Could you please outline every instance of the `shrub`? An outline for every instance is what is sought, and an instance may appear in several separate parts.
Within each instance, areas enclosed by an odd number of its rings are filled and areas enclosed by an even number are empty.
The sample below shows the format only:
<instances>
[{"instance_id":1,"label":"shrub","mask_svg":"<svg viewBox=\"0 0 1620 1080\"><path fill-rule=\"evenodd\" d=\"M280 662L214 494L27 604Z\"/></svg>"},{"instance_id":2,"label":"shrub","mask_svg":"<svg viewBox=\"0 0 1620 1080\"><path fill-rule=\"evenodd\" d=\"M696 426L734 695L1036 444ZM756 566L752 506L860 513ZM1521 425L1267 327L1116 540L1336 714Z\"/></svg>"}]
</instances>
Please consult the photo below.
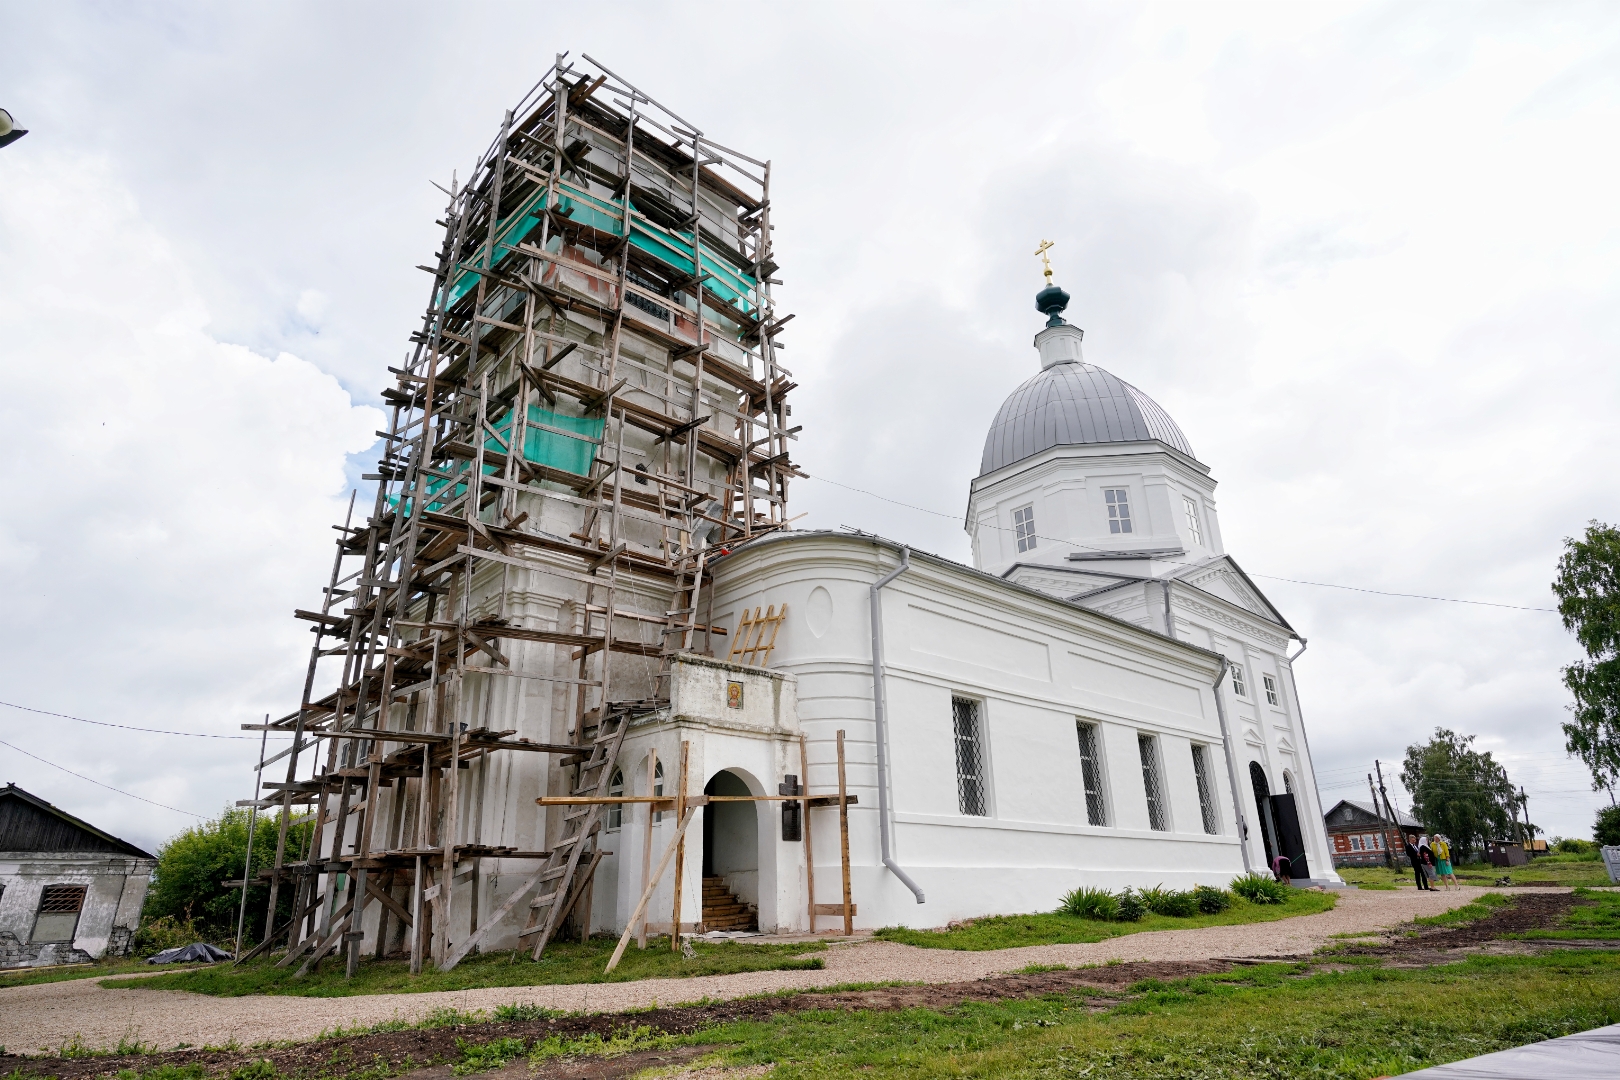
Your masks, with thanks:
<instances>
[{"instance_id":1,"label":"shrub","mask_svg":"<svg viewBox=\"0 0 1620 1080\"><path fill-rule=\"evenodd\" d=\"M1198 913L1197 901L1191 893L1175 890L1168 890L1160 885L1151 888L1139 890L1139 895L1150 912L1164 916L1186 918Z\"/></svg>"},{"instance_id":2,"label":"shrub","mask_svg":"<svg viewBox=\"0 0 1620 1080\"><path fill-rule=\"evenodd\" d=\"M1599 851L1599 845L1592 842L1574 838L1562 838L1556 840L1551 849L1559 854L1580 855L1596 855Z\"/></svg>"},{"instance_id":3,"label":"shrub","mask_svg":"<svg viewBox=\"0 0 1620 1080\"><path fill-rule=\"evenodd\" d=\"M1112 921L1118 916L1118 907L1114 895L1109 891L1096 888L1084 887L1071 890L1063 896L1059 909L1061 913L1073 916L1101 921Z\"/></svg>"},{"instance_id":4,"label":"shrub","mask_svg":"<svg viewBox=\"0 0 1620 1080\"><path fill-rule=\"evenodd\" d=\"M1120 890L1115 896L1116 913L1115 918L1122 922L1133 922L1140 921L1148 912L1147 905L1139 895L1128 887Z\"/></svg>"},{"instance_id":5,"label":"shrub","mask_svg":"<svg viewBox=\"0 0 1620 1080\"><path fill-rule=\"evenodd\" d=\"M143 920L134 937L132 949L135 956L145 958L167 949L188 945L204 939L204 934L190 921L166 915L155 918Z\"/></svg>"},{"instance_id":6,"label":"shrub","mask_svg":"<svg viewBox=\"0 0 1620 1080\"><path fill-rule=\"evenodd\" d=\"M1192 891L1192 896L1196 904L1198 911L1204 914L1215 914L1225 911L1231 906L1232 895L1226 890L1203 885L1196 885Z\"/></svg>"},{"instance_id":7,"label":"shrub","mask_svg":"<svg viewBox=\"0 0 1620 1080\"><path fill-rule=\"evenodd\" d=\"M145 919L165 918L192 926L192 936L179 945L199 940L234 942L242 893L222 883L242 880L247 853L249 814L245 809L227 808L219 818L201 823L170 838L158 849L158 863L142 914ZM256 878L257 869L273 864L279 830L279 814L269 813L257 816L253 844L254 875L250 879L246 922L247 942L256 941L266 922L269 884ZM313 828L313 815L292 820L286 845L292 861L305 847ZM291 916L295 889L281 889L278 898L278 924Z\"/></svg>"},{"instance_id":8,"label":"shrub","mask_svg":"<svg viewBox=\"0 0 1620 1080\"><path fill-rule=\"evenodd\" d=\"M1282 904L1290 895L1290 888L1270 877L1260 873L1250 873L1234 880L1230 887L1232 892L1255 904Z\"/></svg>"}]
</instances>

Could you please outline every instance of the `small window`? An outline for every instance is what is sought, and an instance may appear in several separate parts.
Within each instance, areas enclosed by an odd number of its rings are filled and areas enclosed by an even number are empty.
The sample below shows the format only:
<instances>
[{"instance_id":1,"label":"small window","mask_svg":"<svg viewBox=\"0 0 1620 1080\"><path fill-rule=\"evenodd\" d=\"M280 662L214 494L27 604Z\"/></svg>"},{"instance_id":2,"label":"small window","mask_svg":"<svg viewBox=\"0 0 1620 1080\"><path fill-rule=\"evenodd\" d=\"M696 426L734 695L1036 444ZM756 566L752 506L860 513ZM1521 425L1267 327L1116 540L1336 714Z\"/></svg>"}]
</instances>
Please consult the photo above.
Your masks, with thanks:
<instances>
[{"instance_id":1,"label":"small window","mask_svg":"<svg viewBox=\"0 0 1620 1080\"><path fill-rule=\"evenodd\" d=\"M1023 552L1035 549L1037 545L1033 515L1033 506L1029 505L1015 509L1012 516L1018 552Z\"/></svg>"},{"instance_id":2,"label":"small window","mask_svg":"<svg viewBox=\"0 0 1620 1080\"><path fill-rule=\"evenodd\" d=\"M1248 698L1248 690L1243 666L1239 664L1231 664L1231 670L1234 694L1241 698Z\"/></svg>"},{"instance_id":3,"label":"small window","mask_svg":"<svg viewBox=\"0 0 1620 1080\"><path fill-rule=\"evenodd\" d=\"M1199 798L1203 829L1206 834L1215 835L1220 830L1214 795L1214 788L1209 771L1209 746L1194 744L1192 748L1192 754L1196 784Z\"/></svg>"},{"instance_id":4,"label":"small window","mask_svg":"<svg viewBox=\"0 0 1620 1080\"><path fill-rule=\"evenodd\" d=\"M1168 825L1163 799L1156 737L1148 734L1139 734L1138 739L1150 828L1156 831L1167 831Z\"/></svg>"},{"instance_id":5,"label":"small window","mask_svg":"<svg viewBox=\"0 0 1620 1080\"><path fill-rule=\"evenodd\" d=\"M1081 770L1088 824L1094 826L1107 826L1108 822L1102 782L1102 762L1097 724L1077 721L1078 739L1081 763Z\"/></svg>"},{"instance_id":6,"label":"small window","mask_svg":"<svg viewBox=\"0 0 1620 1080\"><path fill-rule=\"evenodd\" d=\"M1352 851L1362 851L1364 848L1364 837L1359 835L1350 837L1350 847Z\"/></svg>"},{"instance_id":7,"label":"small window","mask_svg":"<svg viewBox=\"0 0 1620 1080\"><path fill-rule=\"evenodd\" d=\"M1283 776L1285 789L1286 793L1291 795L1295 793L1294 781L1290 771L1284 770Z\"/></svg>"},{"instance_id":8,"label":"small window","mask_svg":"<svg viewBox=\"0 0 1620 1080\"><path fill-rule=\"evenodd\" d=\"M1128 490L1123 488L1106 488L1104 492L1108 513L1110 534L1128 534L1133 531L1128 500Z\"/></svg>"},{"instance_id":9,"label":"small window","mask_svg":"<svg viewBox=\"0 0 1620 1080\"><path fill-rule=\"evenodd\" d=\"M1278 706L1280 701L1276 679L1273 675L1262 673L1262 679L1264 692L1267 703L1272 706Z\"/></svg>"},{"instance_id":10,"label":"small window","mask_svg":"<svg viewBox=\"0 0 1620 1080\"><path fill-rule=\"evenodd\" d=\"M954 737L960 814L971 816L987 816L984 776L984 760L978 701L953 696Z\"/></svg>"},{"instance_id":11,"label":"small window","mask_svg":"<svg viewBox=\"0 0 1620 1080\"><path fill-rule=\"evenodd\" d=\"M1201 527L1196 503L1193 499L1185 496L1183 498L1185 516L1191 542L1195 545L1202 545Z\"/></svg>"},{"instance_id":12,"label":"small window","mask_svg":"<svg viewBox=\"0 0 1620 1080\"><path fill-rule=\"evenodd\" d=\"M624 804L609 804L607 827L610 832L622 828ZM625 793L625 785L622 771L616 769L611 777L608 793L609 797L623 797Z\"/></svg>"},{"instance_id":13,"label":"small window","mask_svg":"<svg viewBox=\"0 0 1620 1080\"><path fill-rule=\"evenodd\" d=\"M56 943L71 942L74 937L79 916L87 890L85 885L50 885L45 887L42 893L31 938L32 943Z\"/></svg>"}]
</instances>

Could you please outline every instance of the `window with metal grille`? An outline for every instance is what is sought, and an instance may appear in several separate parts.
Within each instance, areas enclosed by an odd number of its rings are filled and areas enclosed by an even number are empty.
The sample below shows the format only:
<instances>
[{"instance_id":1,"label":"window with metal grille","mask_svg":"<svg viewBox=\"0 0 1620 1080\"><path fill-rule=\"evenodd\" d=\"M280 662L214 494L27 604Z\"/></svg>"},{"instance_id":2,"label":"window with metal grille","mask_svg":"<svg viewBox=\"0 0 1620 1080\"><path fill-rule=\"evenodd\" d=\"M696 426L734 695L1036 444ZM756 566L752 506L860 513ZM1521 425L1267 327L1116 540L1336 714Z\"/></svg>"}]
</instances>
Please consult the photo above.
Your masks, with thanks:
<instances>
[{"instance_id":1,"label":"window with metal grille","mask_svg":"<svg viewBox=\"0 0 1620 1080\"><path fill-rule=\"evenodd\" d=\"M1247 684L1243 666L1239 664L1231 664L1231 670L1234 694L1241 698L1248 698Z\"/></svg>"},{"instance_id":2,"label":"window with metal grille","mask_svg":"<svg viewBox=\"0 0 1620 1080\"><path fill-rule=\"evenodd\" d=\"M960 813L969 816L988 816L984 772L984 761L978 701L953 696L954 737Z\"/></svg>"},{"instance_id":3,"label":"window with metal grille","mask_svg":"<svg viewBox=\"0 0 1620 1080\"><path fill-rule=\"evenodd\" d=\"M1098 729L1096 724L1079 721L1077 729L1088 824L1094 826L1104 826L1108 825L1106 805L1103 789L1102 761Z\"/></svg>"},{"instance_id":4,"label":"window with metal grille","mask_svg":"<svg viewBox=\"0 0 1620 1080\"><path fill-rule=\"evenodd\" d=\"M1163 799L1156 737L1148 734L1139 734L1138 739L1150 826L1154 831L1168 831L1166 810Z\"/></svg>"},{"instance_id":5,"label":"window with metal grille","mask_svg":"<svg viewBox=\"0 0 1620 1080\"><path fill-rule=\"evenodd\" d=\"M43 889L30 942L72 942L79 916L86 893L86 887L81 885L49 885Z\"/></svg>"},{"instance_id":6,"label":"window with metal grille","mask_svg":"<svg viewBox=\"0 0 1620 1080\"><path fill-rule=\"evenodd\" d=\"M1015 509L1012 516L1018 552L1023 552L1035 549L1037 545L1033 515L1033 506L1029 505Z\"/></svg>"},{"instance_id":7,"label":"window with metal grille","mask_svg":"<svg viewBox=\"0 0 1620 1080\"><path fill-rule=\"evenodd\" d=\"M610 832L622 828L624 804L609 804L607 827ZM610 781L608 795L612 797L623 797L625 793L625 785L622 770L615 770Z\"/></svg>"},{"instance_id":8,"label":"window with metal grille","mask_svg":"<svg viewBox=\"0 0 1620 1080\"><path fill-rule=\"evenodd\" d=\"M1183 502L1186 521L1192 543L1196 545L1202 545L1200 521L1196 504L1193 499L1183 496Z\"/></svg>"},{"instance_id":9,"label":"window with metal grille","mask_svg":"<svg viewBox=\"0 0 1620 1080\"><path fill-rule=\"evenodd\" d=\"M1219 829L1213 782L1210 775L1209 762L1210 747L1203 745L1193 744L1192 754L1196 783L1200 804L1203 828L1206 834L1217 834Z\"/></svg>"},{"instance_id":10,"label":"window with metal grille","mask_svg":"<svg viewBox=\"0 0 1620 1080\"><path fill-rule=\"evenodd\" d=\"M1128 500L1128 489L1118 488L1105 488L1104 492L1108 513L1110 534L1132 533L1131 515Z\"/></svg>"},{"instance_id":11,"label":"window with metal grille","mask_svg":"<svg viewBox=\"0 0 1620 1080\"><path fill-rule=\"evenodd\" d=\"M1278 706L1280 701L1276 679L1272 675L1263 673L1262 678L1264 693L1268 704L1272 706Z\"/></svg>"}]
</instances>

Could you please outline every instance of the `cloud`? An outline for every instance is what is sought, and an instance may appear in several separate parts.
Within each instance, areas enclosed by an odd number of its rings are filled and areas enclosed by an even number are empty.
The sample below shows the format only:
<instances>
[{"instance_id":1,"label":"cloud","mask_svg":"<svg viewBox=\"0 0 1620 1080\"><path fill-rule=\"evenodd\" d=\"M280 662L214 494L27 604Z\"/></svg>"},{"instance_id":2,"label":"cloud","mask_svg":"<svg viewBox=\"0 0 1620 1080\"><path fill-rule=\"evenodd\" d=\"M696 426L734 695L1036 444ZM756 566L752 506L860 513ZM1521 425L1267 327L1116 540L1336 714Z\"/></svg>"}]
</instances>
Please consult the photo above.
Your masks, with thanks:
<instances>
[{"instance_id":1,"label":"cloud","mask_svg":"<svg viewBox=\"0 0 1620 1080\"><path fill-rule=\"evenodd\" d=\"M957 558L968 555L960 518L988 422L1007 393L1034 372L1036 241L1049 237L1090 358L1139 386L1171 411L1217 477L1224 537L1252 573L1542 606L1560 541L1591 518L1620 519L1613 413L1620 287L1616 64L1620 17L1605 7L957 5L841 5L770 9L648 3L624 13L497 4L476 7L501 33L445 35L439 9L401 2L381 23L364 7L36 7L13 19L12 107L33 133L0 155L0 361L9 512L0 523L0 563L20 585L5 622L5 685L59 711L148 724L167 714L197 726L293 707L306 639L284 613L316 597L352 462L380 423L353 402L375 400L421 309L442 196L426 183L466 169L557 48L590 51L729 145L770 159L789 348L806 480L792 494L807 526L859 525ZM1554 617L1324 589L1261 580L1310 641L1299 685L1326 799L1354 794L1369 766L1442 722L1512 756L1538 819L1567 834L1585 829L1597 800L1561 753L1559 669L1573 649ZM46 754L77 754L87 772L205 812L244 793L241 761L208 747L62 737ZM939 512L921 513L831 486L823 476ZM675 24L703 27L701 51L669 47ZM49 728L0 715L2 730L43 739ZM173 827L172 816L133 817L154 838ZM112 795L84 810L130 808Z\"/></svg>"},{"instance_id":2,"label":"cloud","mask_svg":"<svg viewBox=\"0 0 1620 1080\"><path fill-rule=\"evenodd\" d=\"M292 606L315 603L323 570L320 538L341 514L346 455L369 448L382 415L354 404L334 378L290 353L267 357L209 336L208 315L183 264L105 160L47 155L7 158L0 189L0 325L6 326L0 418L8 469L6 514L0 518L0 568L9 584L0 635L6 657L6 701L117 723L239 735L238 724L292 706L306 640L289 618ZM0 708L0 730L30 752L159 802L207 814L239 796L251 744L138 736ZM9 754L10 779L136 841L152 845L183 822Z\"/></svg>"}]
</instances>

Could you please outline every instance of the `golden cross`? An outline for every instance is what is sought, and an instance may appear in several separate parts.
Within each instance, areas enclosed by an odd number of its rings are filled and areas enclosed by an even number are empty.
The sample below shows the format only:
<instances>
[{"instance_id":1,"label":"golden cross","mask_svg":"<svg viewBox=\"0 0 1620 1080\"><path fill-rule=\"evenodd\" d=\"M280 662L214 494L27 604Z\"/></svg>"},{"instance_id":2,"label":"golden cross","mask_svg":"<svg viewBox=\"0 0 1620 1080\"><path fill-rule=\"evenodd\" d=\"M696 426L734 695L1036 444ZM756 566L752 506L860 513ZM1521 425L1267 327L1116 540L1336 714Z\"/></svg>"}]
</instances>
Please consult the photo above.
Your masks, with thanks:
<instances>
[{"instance_id":1,"label":"golden cross","mask_svg":"<svg viewBox=\"0 0 1620 1080\"><path fill-rule=\"evenodd\" d=\"M1044 273L1048 287L1052 284L1052 270L1047 252L1051 248L1055 246L1053 242L1043 239L1034 254L1040 257L1043 263Z\"/></svg>"}]
</instances>

